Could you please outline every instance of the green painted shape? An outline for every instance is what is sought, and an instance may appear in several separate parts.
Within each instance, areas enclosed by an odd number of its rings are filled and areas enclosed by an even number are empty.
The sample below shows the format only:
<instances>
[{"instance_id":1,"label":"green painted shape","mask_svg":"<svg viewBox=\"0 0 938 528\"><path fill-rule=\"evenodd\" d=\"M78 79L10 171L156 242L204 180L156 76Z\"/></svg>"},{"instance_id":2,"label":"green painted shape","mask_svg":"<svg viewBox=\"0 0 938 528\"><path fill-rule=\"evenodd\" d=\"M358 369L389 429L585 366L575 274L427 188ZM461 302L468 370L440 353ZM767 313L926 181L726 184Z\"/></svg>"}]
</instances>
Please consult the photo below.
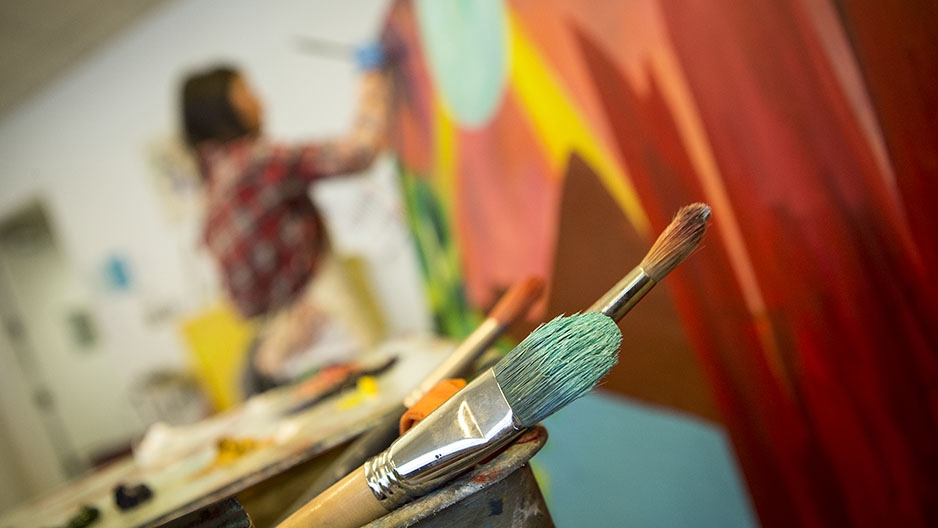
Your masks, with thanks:
<instances>
[{"instance_id":1,"label":"green painted shape","mask_svg":"<svg viewBox=\"0 0 938 528\"><path fill-rule=\"evenodd\" d=\"M409 225L414 238L426 293L437 330L440 334L456 339L461 339L469 335L482 320L482 316L471 308L465 293L458 249L452 236L445 210L431 184L427 179L414 174L399 166L400 181Z\"/></svg>"},{"instance_id":2,"label":"green painted shape","mask_svg":"<svg viewBox=\"0 0 938 528\"><path fill-rule=\"evenodd\" d=\"M479 127L488 122L498 108L507 83L508 61L506 12L502 0L417 0L415 4L419 29L430 72L446 106L453 114L459 124L470 127Z\"/></svg>"}]
</instances>

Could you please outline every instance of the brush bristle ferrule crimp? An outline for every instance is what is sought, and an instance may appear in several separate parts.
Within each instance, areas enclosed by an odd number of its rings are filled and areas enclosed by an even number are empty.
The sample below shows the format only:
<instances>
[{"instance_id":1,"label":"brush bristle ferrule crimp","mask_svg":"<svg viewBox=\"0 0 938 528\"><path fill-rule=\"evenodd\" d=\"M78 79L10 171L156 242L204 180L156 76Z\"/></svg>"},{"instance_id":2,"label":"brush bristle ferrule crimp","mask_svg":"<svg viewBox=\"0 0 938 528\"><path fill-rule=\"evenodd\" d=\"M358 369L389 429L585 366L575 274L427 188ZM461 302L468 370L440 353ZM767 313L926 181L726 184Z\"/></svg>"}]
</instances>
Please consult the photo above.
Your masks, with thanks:
<instances>
[{"instance_id":1,"label":"brush bristle ferrule crimp","mask_svg":"<svg viewBox=\"0 0 938 528\"><path fill-rule=\"evenodd\" d=\"M392 444L387 450L368 461L364 466L365 478L376 499L386 508L390 510L426 493L468 469L515 438L522 431L490 368L460 391Z\"/></svg>"}]
</instances>

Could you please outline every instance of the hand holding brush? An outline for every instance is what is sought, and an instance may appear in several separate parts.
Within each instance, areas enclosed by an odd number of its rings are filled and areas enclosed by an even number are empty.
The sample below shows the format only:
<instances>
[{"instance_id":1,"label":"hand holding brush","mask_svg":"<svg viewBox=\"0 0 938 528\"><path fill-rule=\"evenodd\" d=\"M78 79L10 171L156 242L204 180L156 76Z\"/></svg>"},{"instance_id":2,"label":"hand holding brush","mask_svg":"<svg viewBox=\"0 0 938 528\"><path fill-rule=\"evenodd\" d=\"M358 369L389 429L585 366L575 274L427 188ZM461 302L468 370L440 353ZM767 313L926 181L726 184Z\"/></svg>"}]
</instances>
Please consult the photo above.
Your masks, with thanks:
<instances>
[{"instance_id":1,"label":"hand holding brush","mask_svg":"<svg viewBox=\"0 0 938 528\"><path fill-rule=\"evenodd\" d=\"M616 362L621 335L616 324L650 289L689 255L701 240L710 214L709 206L694 204L681 209L641 263L585 313L556 319L538 328L496 365L485 372L377 456L371 459L289 517L281 526L353 527L368 523L397 507L438 487L510 442L521 432L589 391Z\"/></svg>"}]
</instances>

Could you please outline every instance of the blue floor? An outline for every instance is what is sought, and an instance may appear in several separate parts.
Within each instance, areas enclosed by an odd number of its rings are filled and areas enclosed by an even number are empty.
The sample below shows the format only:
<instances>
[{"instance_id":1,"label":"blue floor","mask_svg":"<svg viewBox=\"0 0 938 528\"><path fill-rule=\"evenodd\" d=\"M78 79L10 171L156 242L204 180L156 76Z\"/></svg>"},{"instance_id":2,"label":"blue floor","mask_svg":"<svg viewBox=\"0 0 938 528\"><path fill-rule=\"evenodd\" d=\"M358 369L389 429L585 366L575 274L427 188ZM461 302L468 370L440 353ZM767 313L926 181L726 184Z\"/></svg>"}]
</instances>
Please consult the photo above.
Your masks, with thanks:
<instances>
[{"instance_id":1,"label":"blue floor","mask_svg":"<svg viewBox=\"0 0 938 528\"><path fill-rule=\"evenodd\" d=\"M719 426L668 410L649 406L609 393L595 391L563 409L543 422L549 433L547 444L533 459L532 466L539 481L555 524L560 528L617 527L753 527L758 526L727 436Z\"/></svg>"}]
</instances>

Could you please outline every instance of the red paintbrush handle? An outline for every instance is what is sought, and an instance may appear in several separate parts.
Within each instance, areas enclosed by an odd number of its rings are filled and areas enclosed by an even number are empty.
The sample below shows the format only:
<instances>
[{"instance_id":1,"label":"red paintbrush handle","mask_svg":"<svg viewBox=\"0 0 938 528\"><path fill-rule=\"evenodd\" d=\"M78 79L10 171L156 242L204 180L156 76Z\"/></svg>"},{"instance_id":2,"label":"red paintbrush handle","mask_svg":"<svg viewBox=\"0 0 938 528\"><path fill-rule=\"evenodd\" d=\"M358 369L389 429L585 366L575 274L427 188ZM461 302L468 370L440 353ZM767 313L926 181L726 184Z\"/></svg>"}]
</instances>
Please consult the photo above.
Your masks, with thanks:
<instances>
[{"instance_id":1,"label":"red paintbrush handle","mask_svg":"<svg viewBox=\"0 0 938 528\"><path fill-rule=\"evenodd\" d=\"M540 295L543 288L543 280L536 278L528 278L515 284L502 297L480 326L464 339L462 343L404 400L404 404L409 407L442 379L467 376L467 371L479 356L487 350L509 325L522 316Z\"/></svg>"},{"instance_id":2,"label":"red paintbrush handle","mask_svg":"<svg viewBox=\"0 0 938 528\"><path fill-rule=\"evenodd\" d=\"M513 285L499 300L489 313L487 318L496 320L500 326L508 326L526 313L543 292L544 286L543 279L536 277L529 277Z\"/></svg>"}]
</instances>

